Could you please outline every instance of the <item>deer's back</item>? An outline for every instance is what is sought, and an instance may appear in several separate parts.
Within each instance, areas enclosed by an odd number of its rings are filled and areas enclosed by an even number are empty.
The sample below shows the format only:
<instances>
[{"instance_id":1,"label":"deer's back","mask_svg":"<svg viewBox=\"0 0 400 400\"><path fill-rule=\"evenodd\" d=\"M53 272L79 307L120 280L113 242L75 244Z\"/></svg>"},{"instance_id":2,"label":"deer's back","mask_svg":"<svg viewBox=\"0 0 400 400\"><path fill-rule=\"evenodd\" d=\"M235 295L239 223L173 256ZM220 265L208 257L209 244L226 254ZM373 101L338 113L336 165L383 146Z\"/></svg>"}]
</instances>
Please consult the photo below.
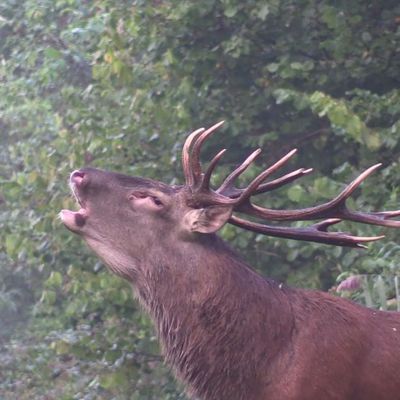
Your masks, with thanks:
<instances>
[{"instance_id":1,"label":"deer's back","mask_svg":"<svg viewBox=\"0 0 400 400\"><path fill-rule=\"evenodd\" d=\"M265 389L262 400L392 400L400 399L400 358L397 353L400 346L400 313L385 312L368 309L346 300L334 297L321 292L299 291L300 295L293 298L293 310L295 317L295 324L291 341L270 373L264 384Z\"/></svg>"}]
</instances>

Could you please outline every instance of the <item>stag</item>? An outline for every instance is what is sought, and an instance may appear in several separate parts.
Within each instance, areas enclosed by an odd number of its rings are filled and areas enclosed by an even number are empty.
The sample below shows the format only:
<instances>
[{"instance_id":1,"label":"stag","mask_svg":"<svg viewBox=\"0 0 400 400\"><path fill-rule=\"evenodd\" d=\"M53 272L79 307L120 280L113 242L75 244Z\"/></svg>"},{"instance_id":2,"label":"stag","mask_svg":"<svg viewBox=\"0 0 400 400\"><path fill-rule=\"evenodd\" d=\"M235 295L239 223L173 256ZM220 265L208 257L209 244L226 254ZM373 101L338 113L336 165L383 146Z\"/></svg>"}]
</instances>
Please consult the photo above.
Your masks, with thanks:
<instances>
[{"instance_id":1,"label":"stag","mask_svg":"<svg viewBox=\"0 0 400 400\"><path fill-rule=\"evenodd\" d=\"M111 271L129 281L136 296L154 321L166 361L185 384L189 395L205 400L400 400L400 317L398 313L373 310L322 292L291 288L263 277L251 269L216 233L226 223L266 235L351 247L364 247L366 242L378 240L383 236L362 237L339 231L329 231L330 227L344 220L396 228L400 228L400 221L393 220L400 212L363 212L350 210L345 202L354 191L380 164L370 167L345 188L337 197L324 204L297 210L279 210L262 207L253 203L254 196L279 188L307 174L312 170L302 168L272 180L267 179L293 156L293 150L259 175L245 188L236 187L235 181L253 162L261 150L256 150L215 189L211 189L210 178L225 150L220 151L203 171L200 160L201 146L223 123L219 123L208 129L195 130L187 139L183 148L183 167L186 183L181 186L170 186L154 180L124 175L87 167L71 173L70 185L80 207L79 211L61 210L61 219L67 228L83 237L87 244L109 267ZM305 227L295 227L268 225L253 219L269 221L320 220Z\"/></svg>"}]
</instances>

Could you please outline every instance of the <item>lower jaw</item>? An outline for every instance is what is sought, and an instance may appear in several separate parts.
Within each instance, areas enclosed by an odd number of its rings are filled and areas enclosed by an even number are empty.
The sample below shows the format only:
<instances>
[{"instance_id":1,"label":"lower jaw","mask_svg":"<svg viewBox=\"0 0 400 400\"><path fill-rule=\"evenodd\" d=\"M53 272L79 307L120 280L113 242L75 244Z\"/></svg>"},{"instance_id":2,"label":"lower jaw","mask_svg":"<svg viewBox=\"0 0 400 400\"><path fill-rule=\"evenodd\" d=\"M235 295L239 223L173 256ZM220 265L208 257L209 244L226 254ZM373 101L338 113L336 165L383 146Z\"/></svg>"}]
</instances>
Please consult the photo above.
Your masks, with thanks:
<instances>
[{"instance_id":1,"label":"lower jaw","mask_svg":"<svg viewBox=\"0 0 400 400\"><path fill-rule=\"evenodd\" d=\"M60 213L60 218L64 224L67 228L73 231L78 231L85 225L87 216L85 211L86 210L82 209L78 211L64 210L63 209Z\"/></svg>"}]
</instances>

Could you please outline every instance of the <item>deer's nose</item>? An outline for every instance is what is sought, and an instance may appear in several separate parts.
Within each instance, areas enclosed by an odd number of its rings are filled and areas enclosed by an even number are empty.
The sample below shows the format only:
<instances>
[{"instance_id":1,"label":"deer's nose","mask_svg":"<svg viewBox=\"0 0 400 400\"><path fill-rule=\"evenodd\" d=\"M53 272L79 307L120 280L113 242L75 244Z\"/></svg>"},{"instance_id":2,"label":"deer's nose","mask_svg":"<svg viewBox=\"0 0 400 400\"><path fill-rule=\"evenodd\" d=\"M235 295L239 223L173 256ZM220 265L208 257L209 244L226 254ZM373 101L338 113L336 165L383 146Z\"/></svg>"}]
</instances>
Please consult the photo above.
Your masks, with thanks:
<instances>
[{"instance_id":1,"label":"deer's nose","mask_svg":"<svg viewBox=\"0 0 400 400\"><path fill-rule=\"evenodd\" d=\"M79 170L76 170L71 173L70 178L71 183L73 183L78 186L82 185L86 175L85 173Z\"/></svg>"}]
</instances>

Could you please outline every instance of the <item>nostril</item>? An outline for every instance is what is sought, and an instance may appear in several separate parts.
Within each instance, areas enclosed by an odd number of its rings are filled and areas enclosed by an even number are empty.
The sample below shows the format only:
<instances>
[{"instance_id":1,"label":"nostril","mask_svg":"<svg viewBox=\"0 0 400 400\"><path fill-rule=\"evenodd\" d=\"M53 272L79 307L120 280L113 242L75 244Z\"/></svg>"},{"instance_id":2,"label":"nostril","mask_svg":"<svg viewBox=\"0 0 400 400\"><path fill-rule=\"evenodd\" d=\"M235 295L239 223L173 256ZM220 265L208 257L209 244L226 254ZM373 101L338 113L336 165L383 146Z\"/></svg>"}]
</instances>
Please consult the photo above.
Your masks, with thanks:
<instances>
[{"instance_id":1,"label":"nostril","mask_svg":"<svg viewBox=\"0 0 400 400\"><path fill-rule=\"evenodd\" d=\"M86 174L84 172L77 170L75 171L73 171L70 176L70 181L77 185L80 185L82 182Z\"/></svg>"}]
</instances>

